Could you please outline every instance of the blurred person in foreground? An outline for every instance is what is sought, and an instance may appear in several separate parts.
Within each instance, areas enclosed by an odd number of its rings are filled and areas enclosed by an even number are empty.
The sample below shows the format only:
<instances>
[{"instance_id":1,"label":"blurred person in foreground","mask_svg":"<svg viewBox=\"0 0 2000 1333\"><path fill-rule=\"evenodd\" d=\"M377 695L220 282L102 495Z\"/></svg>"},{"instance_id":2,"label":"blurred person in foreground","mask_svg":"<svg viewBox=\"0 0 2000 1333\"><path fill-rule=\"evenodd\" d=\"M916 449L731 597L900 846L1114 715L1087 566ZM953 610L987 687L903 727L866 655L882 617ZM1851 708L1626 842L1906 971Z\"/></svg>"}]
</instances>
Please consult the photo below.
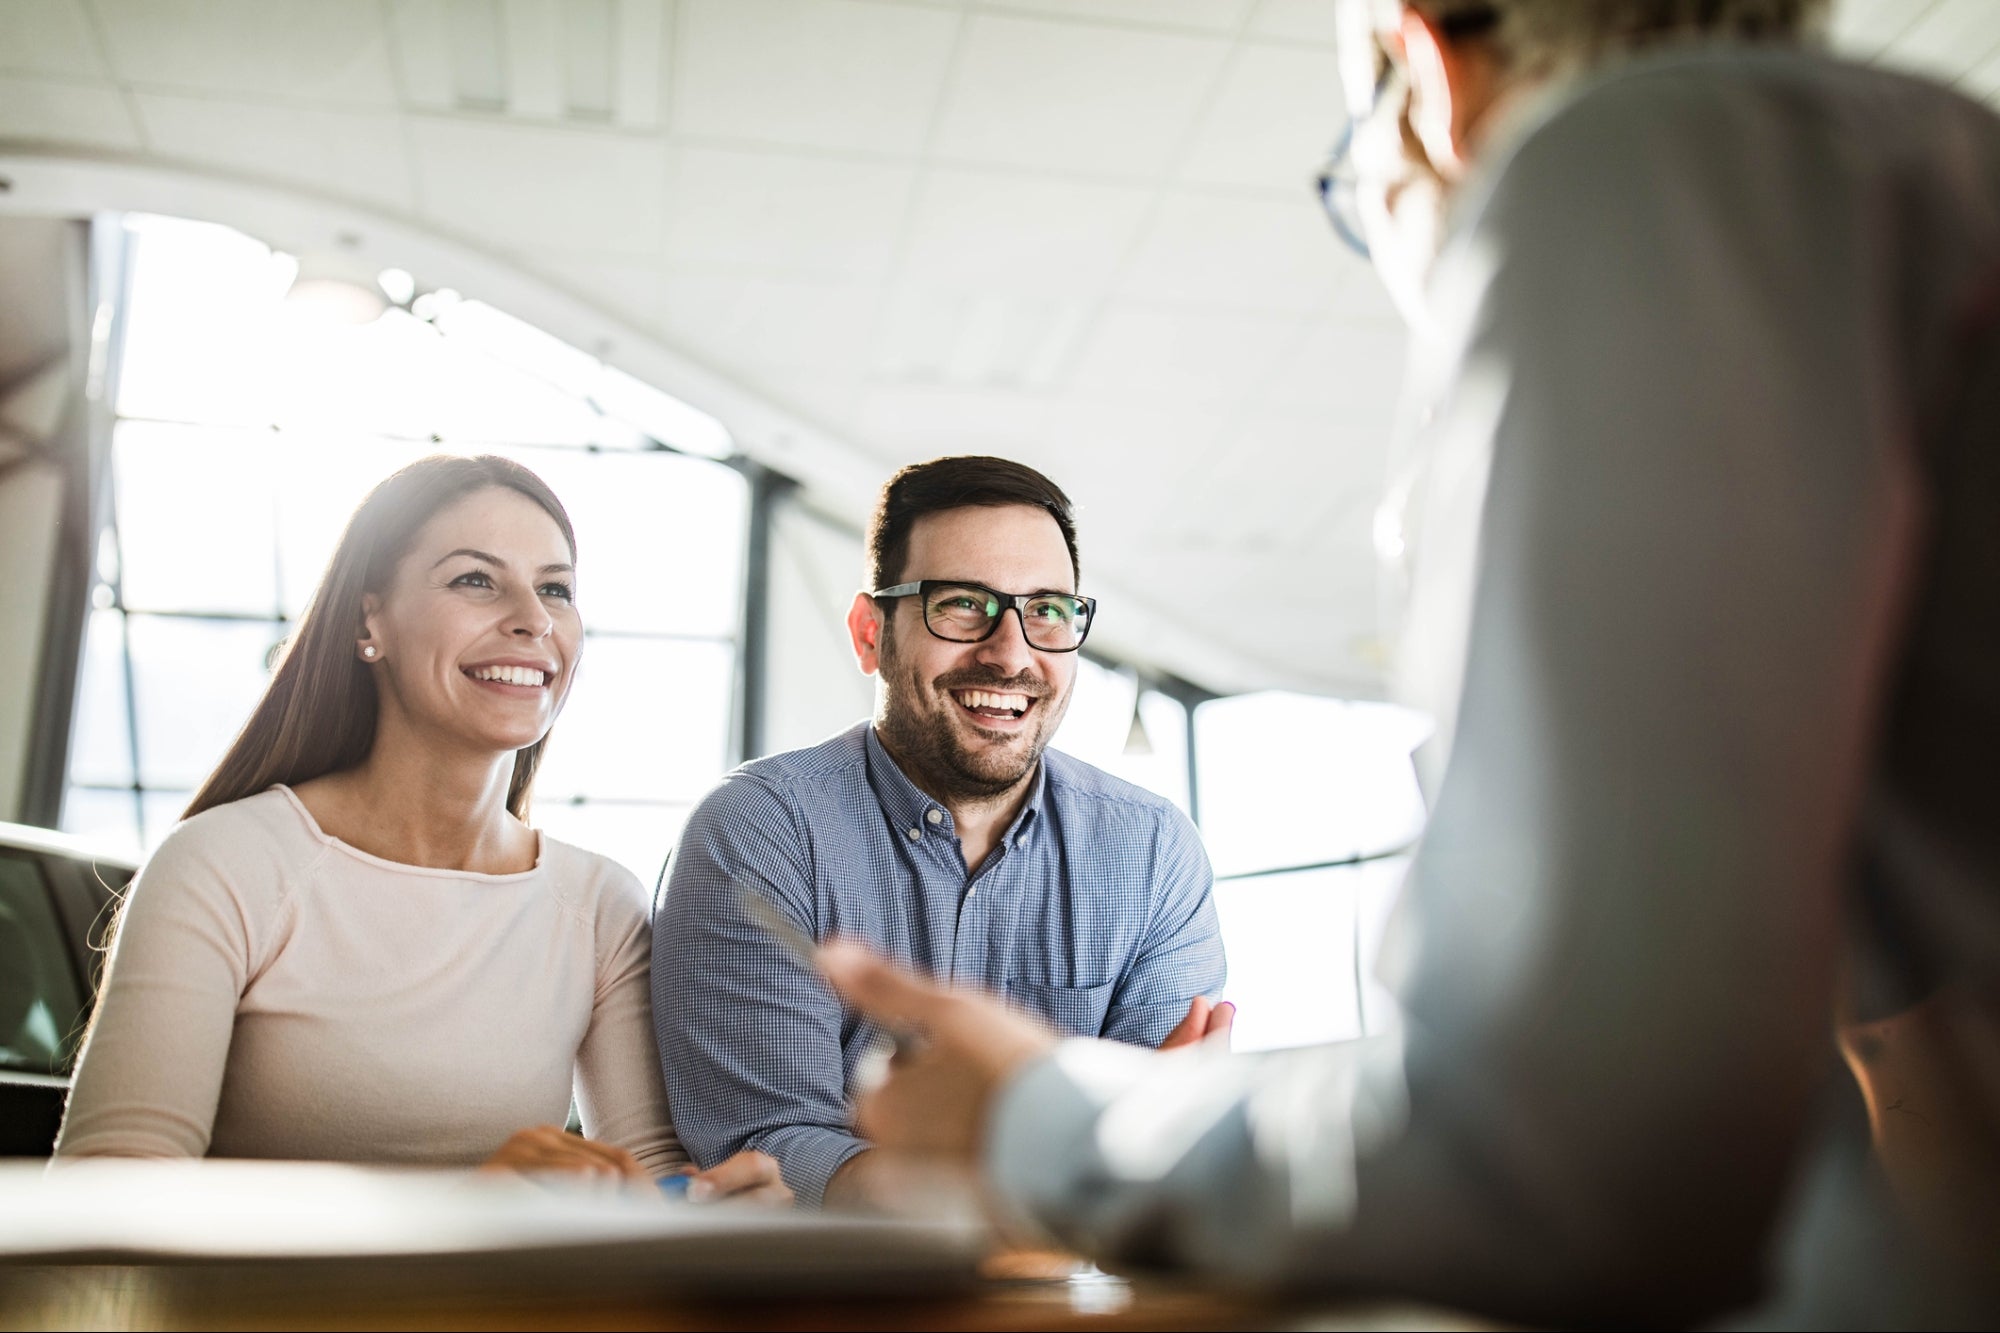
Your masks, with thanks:
<instances>
[{"instance_id":1,"label":"blurred person in foreground","mask_svg":"<svg viewBox=\"0 0 2000 1333\"><path fill-rule=\"evenodd\" d=\"M527 822L532 781L583 651L574 533L562 504L536 474L502 457L433 457L415 462L379 484L356 510L290 646L246 726L138 878L119 916L115 942L56 1148L57 1157L237 1157L457 1166L640 1181L688 1171L659 1078L647 981L651 939L642 884L615 861L542 835ZM690 1193L790 1201L772 1159L753 1152L694 1178ZM586 1138L562 1128L574 1094Z\"/></svg>"},{"instance_id":2,"label":"blurred person in foreground","mask_svg":"<svg viewBox=\"0 0 2000 1333\"><path fill-rule=\"evenodd\" d=\"M1441 781L1384 966L1404 1011L1399 1037L1253 1059L1063 1042L978 996L935 991L853 948L828 949L823 966L863 1013L922 1036L859 1109L859 1124L885 1146L980 1164L998 1205L1106 1261L1161 1263L1233 1279L1414 1296L1528 1321L1988 1323L2000 1299L2000 601L2000 121L1974 103L1917 79L1842 63L1807 49L1821 7L1802 0L1345 0L1340 13L1355 125L1332 192L1351 191L1367 246L1416 324L1411 437L1379 528L1392 568L1409 578L1399 668L1440 721Z\"/></svg>"},{"instance_id":3,"label":"blurred person in foreground","mask_svg":"<svg viewBox=\"0 0 2000 1333\"><path fill-rule=\"evenodd\" d=\"M654 996L661 1057L681 1134L698 1163L757 1148L774 1155L802 1205L848 1207L878 1202L879 1160L850 1124L850 1093L880 1030L847 1014L812 967L751 916L760 903L794 939L855 938L935 977L990 987L1063 1032L1151 1046L1197 1040L1227 1030L1233 1007L1215 1002L1226 976L1209 863L1190 819L1168 801L1049 747L1068 707L1097 602L1084 594L1071 501L1043 474L1009 459L959 455L905 467L885 484L868 532L868 585L853 598L846 620L859 669L877 678L874 718L817 745L753 761L729 775L692 813L665 875L655 923Z\"/></svg>"}]
</instances>

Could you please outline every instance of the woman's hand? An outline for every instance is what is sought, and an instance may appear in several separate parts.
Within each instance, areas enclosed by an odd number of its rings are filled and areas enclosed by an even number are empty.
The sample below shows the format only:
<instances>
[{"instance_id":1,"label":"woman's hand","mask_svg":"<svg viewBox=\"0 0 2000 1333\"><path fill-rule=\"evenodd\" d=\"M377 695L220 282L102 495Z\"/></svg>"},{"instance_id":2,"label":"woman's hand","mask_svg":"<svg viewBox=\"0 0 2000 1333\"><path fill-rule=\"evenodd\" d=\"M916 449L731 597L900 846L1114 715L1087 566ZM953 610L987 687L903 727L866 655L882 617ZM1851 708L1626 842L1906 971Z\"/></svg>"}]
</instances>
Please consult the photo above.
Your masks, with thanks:
<instances>
[{"instance_id":1,"label":"woman's hand","mask_svg":"<svg viewBox=\"0 0 2000 1333\"><path fill-rule=\"evenodd\" d=\"M648 1180L648 1173L630 1154L617 1147L581 1137L551 1124L516 1131L479 1169L528 1173L571 1173L604 1180Z\"/></svg>"},{"instance_id":2,"label":"woman's hand","mask_svg":"<svg viewBox=\"0 0 2000 1333\"><path fill-rule=\"evenodd\" d=\"M732 1201L779 1207L790 1206L794 1201L794 1194L784 1181L777 1162L768 1154L755 1150L745 1150L704 1171L692 1173L687 1196L692 1202Z\"/></svg>"}]
</instances>

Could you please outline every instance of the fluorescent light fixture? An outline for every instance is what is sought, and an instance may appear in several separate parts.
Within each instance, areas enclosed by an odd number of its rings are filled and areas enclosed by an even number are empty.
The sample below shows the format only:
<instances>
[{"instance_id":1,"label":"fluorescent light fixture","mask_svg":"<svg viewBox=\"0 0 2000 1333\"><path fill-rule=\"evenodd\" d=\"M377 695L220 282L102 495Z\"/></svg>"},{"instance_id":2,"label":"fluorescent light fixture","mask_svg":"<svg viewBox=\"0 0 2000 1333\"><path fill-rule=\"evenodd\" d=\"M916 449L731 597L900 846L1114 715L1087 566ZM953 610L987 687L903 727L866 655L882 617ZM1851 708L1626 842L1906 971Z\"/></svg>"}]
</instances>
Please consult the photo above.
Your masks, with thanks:
<instances>
[{"instance_id":1,"label":"fluorescent light fixture","mask_svg":"<svg viewBox=\"0 0 2000 1333\"><path fill-rule=\"evenodd\" d=\"M675 451L719 460L730 457L736 452L731 435L720 420L624 372L603 366L590 399L600 412L629 424Z\"/></svg>"},{"instance_id":2,"label":"fluorescent light fixture","mask_svg":"<svg viewBox=\"0 0 2000 1333\"><path fill-rule=\"evenodd\" d=\"M298 270L284 299L287 306L315 322L332 325L364 325L380 317L390 304L376 278L376 271L356 255L330 250L310 250L299 255Z\"/></svg>"}]
</instances>

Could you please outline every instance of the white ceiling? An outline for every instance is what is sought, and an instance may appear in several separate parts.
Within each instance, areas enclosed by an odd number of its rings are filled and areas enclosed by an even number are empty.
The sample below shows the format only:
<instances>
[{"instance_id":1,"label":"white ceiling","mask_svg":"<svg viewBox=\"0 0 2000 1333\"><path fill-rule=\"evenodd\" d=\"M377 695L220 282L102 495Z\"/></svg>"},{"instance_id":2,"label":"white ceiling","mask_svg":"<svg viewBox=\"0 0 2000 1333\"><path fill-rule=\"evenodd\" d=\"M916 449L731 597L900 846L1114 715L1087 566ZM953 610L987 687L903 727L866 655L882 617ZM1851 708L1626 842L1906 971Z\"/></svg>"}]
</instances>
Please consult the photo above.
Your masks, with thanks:
<instances>
[{"instance_id":1,"label":"white ceiling","mask_svg":"<svg viewBox=\"0 0 2000 1333\"><path fill-rule=\"evenodd\" d=\"M1341 119L1327 0L0 0L0 153L84 156L278 188L399 231L461 238L611 317L625 337L713 372L708 402L753 453L774 454L742 405L762 404L840 451L850 480L944 452L997 451L1046 468L1081 502L1088 581L1107 601L1106 646L1225 689L1278 683L1365 694L1375 678L1373 566L1368 537L1401 367L1400 328L1368 273L1334 241L1312 197L1311 178ZM1918 67L2000 100L2000 4L1993 0L1845 0L1835 34L1851 51ZM1178 607L1224 596L1234 611L1227 644L1169 633ZM824 506L858 519L863 489L821 487Z\"/></svg>"}]
</instances>

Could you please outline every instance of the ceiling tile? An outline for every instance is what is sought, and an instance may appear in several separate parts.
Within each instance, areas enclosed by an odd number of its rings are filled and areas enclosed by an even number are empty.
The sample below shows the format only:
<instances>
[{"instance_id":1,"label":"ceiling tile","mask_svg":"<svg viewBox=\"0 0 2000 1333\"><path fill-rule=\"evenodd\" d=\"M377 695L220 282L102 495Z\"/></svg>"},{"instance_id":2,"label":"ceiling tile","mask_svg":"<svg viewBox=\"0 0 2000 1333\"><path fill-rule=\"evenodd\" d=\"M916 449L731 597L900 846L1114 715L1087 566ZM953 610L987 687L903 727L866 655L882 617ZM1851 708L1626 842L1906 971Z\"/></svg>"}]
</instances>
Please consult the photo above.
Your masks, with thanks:
<instances>
[{"instance_id":1,"label":"ceiling tile","mask_svg":"<svg viewBox=\"0 0 2000 1333\"><path fill-rule=\"evenodd\" d=\"M673 127L678 135L725 137L806 146L914 154L921 146L943 83L960 17L948 11L846 0L691 0L681 9L677 84L673 91Z\"/></svg>"},{"instance_id":2,"label":"ceiling tile","mask_svg":"<svg viewBox=\"0 0 2000 1333\"><path fill-rule=\"evenodd\" d=\"M1136 239L1154 195L1146 189L938 168L928 173L920 190L899 276L931 288L1047 292L1076 298L1101 294Z\"/></svg>"},{"instance_id":3,"label":"ceiling tile","mask_svg":"<svg viewBox=\"0 0 2000 1333\"><path fill-rule=\"evenodd\" d=\"M666 261L674 266L734 268L858 281L878 279L889 269L915 178L914 168L801 155L743 152L723 149L683 148L672 151L666 221Z\"/></svg>"},{"instance_id":4,"label":"ceiling tile","mask_svg":"<svg viewBox=\"0 0 2000 1333\"><path fill-rule=\"evenodd\" d=\"M15 0L0 4L0 71L70 76L103 79L107 73L89 28L88 20L77 0L36 0L32 3Z\"/></svg>"},{"instance_id":5,"label":"ceiling tile","mask_svg":"<svg viewBox=\"0 0 2000 1333\"><path fill-rule=\"evenodd\" d=\"M1232 407L1252 389L1297 336L1300 321L1294 317L1180 309L1120 301L1105 311L1085 348L1070 387L1077 395L1178 409Z\"/></svg>"},{"instance_id":6,"label":"ceiling tile","mask_svg":"<svg viewBox=\"0 0 2000 1333\"><path fill-rule=\"evenodd\" d=\"M664 150L654 142L625 135L412 116L408 119L417 160L422 211L439 222L503 247L609 253L613 256L648 257L657 252L664 215Z\"/></svg>"},{"instance_id":7,"label":"ceiling tile","mask_svg":"<svg viewBox=\"0 0 2000 1333\"><path fill-rule=\"evenodd\" d=\"M1830 31L1833 43L1837 48L1863 58L1870 58L1909 27L1926 10L1934 6L1937 0L1835 0Z\"/></svg>"},{"instance_id":8,"label":"ceiling tile","mask_svg":"<svg viewBox=\"0 0 2000 1333\"><path fill-rule=\"evenodd\" d=\"M1008 9L1065 19L1097 19L1136 24L1192 28L1232 34L1240 25L1253 0L985 0L989 8Z\"/></svg>"},{"instance_id":9,"label":"ceiling tile","mask_svg":"<svg viewBox=\"0 0 2000 1333\"><path fill-rule=\"evenodd\" d=\"M0 76L0 138L136 150L143 146L121 96L112 88L24 77Z\"/></svg>"},{"instance_id":10,"label":"ceiling tile","mask_svg":"<svg viewBox=\"0 0 2000 1333\"><path fill-rule=\"evenodd\" d=\"M1215 38L980 14L972 19L931 148L938 158L1100 172L1113 177L1153 177L1164 171L1181 145L1229 50L1228 42Z\"/></svg>"},{"instance_id":11,"label":"ceiling tile","mask_svg":"<svg viewBox=\"0 0 2000 1333\"><path fill-rule=\"evenodd\" d=\"M648 264L599 260L585 257L541 255L536 260L538 270L562 287L627 324L649 334L658 335L665 280L663 274Z\"/></svg>"},{"instance_id":12,"label":"ceiling tile","mask_svg":"<svg viewBox=\"0 0 2000 1333\"><path fill-rule=\"evenodd\" d=\"M356 198L409 211L414 202L402 124L397 116L383 113L331 111L141 93L134 96L148 141L159 154L310 187L328 194Z\"/></svg>"},{"instance_id":13,"label":"ceiling tile","mask_svg":"<svg viewBox=\"0 0 2000 1333\"><path fill-rule=\"evenodd\" d=\"M1184 192L1171 194L1125 272L1121 295L1256 309L1323 311L1333 306L1344 284L1357 281L1367 272L1362 262L1339 244L1310 192L1301 190L1295 200Z\"/></svg>"},{"instance_id":14,"label":"ceiling tile","mask_svg":"<svg viewBox=\"0 0 2000 1333\"><path fill-rule=\"evenodd\" d=\"M1249 23L1248 32L1258 38L1324 46L1335 45L1338 24L1336 16L1337 0L1261 0Z\"/></svg>"},{"instance_id":15,"label":"ceiling tile","mask_svg":"<svg viewBox=\"0 0 2000 1333\"><path fill-rule=\"evenodd\" d=\"M1199 183L1266 187L1310 200L1316 174L1346 119L1336 55L1330 50L1245 45L1236 52L1219 94L1206 113L1182 166L1181 179Z\"/></svg>"},{"instance_id":16,"label":"ceiling tile","mask_svg":"<svg viewBox=\"0 0 2000 1333\"><path fill-rule=\"evenodd\" d=\"M395 106L395 91L380 6L336 0L91 0L101 22L113 70L126 82L159 87L388 108Z\"/></svg>"},{"instance_id":17,"label":"ceiling tile","mask_svg":"<svg viewBox=\"0 0 2000 1333\"><path fill-rule=\"evenodd\" d=\"M1977 69L1985 60L2000 51L2000 5L1991 0L1936 0L1913 25L1894 39L1879 55L1884 63L1952 83Z\"/></svg>"},{"instance_id":18,"label":"ceiling tile","mask_svg":"<svg viewBox=\"0 0 2000 1333\"><path fill-rule=\"evenodd\" d=\"M872 364L875 379L885 382L1008 391L1047 391L1061 382L1072 363L1095 303L1084 298L991 289L977 292L922 289L905 284L896 290L878 332Z\"/></svg>"},{"instance_id":19,"label":"ceiling tile","mask_svg":"<svg viewBox=\"0 0 2000 1333\"><path fill-rule=\"evenodd\" d=\"M674 271L663 277L658 324L678 347L702 359L756 373L796 369L843 370L860 377L883 299L880 287L742 274Z\"/></svg>"},{"instance_id":20,"label":"ceiling tile","mask_svg":"<svg viewBox=\"0 0 2000 1333\"><path fill-rule=\"evenodd\" d=\"M994 454L1034 464L1037 455L1047 449L1051 403L1047 396L942 387L896 387L872 389L866 393L853 427L879 455L912 461L958 453Z\"/></svg>"},{"instance_id":21,"label":"ceiling tile","mask_svg":"<svg viewBox=\"0 0 2000 1333\"><path fill-rule=\"evenodd\" d=\"M1338 413L1345 422L1363 418L1371 429L1386 429L1393 419L1404 377L1408 333L1392 314L1368 322L1324 318L1275 364L1271 377L1259 386L1251 407L1256 410ZM1366 289L1358 288L1351 295L1360 298Z\"/></svg>"}]
</instances>

